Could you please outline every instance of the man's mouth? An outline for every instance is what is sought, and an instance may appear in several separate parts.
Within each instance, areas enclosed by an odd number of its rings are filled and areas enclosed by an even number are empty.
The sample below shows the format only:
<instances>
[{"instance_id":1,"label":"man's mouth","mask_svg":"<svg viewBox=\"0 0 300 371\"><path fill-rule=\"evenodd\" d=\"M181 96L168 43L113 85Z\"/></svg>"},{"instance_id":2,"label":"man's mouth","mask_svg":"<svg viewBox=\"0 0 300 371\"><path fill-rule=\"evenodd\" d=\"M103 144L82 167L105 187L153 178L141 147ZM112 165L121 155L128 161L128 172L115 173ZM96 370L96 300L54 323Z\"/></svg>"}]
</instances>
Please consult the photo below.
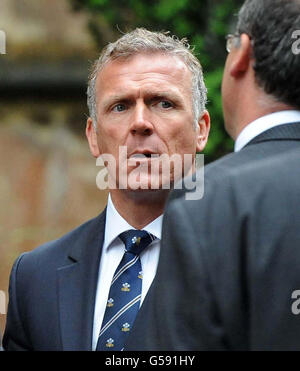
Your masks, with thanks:
<instances>
[{"instance_id":1,"label":"man's mouth","mask_svg":"<svg viewBox=\"0 0 300 371\"><path fill-rule=\"evenodd\" d=\"M129 157L130 158L139 158L141 159L147 157L145 158L150 158L159 156L158 154L150 150L140 150L132 153Z\"/></svg>"}]
</instances>

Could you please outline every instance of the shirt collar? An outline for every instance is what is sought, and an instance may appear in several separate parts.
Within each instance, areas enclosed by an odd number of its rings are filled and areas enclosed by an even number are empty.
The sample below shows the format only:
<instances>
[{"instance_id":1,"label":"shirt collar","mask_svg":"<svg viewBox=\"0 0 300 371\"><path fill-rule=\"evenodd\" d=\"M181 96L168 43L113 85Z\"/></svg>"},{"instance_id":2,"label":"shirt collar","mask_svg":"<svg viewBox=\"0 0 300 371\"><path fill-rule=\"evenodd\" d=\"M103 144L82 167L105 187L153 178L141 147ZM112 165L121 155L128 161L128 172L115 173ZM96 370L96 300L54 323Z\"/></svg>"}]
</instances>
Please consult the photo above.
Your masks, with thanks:
<instances>
[{"instance_id":1,"label":"shirt collar","mask_svg":"<svg viewBox=\"0 0 300 371\"><path fill-rule=\"evenodd\" d=\"M110 245L119 235L129 229L136 229L130 225L118 212L113 204L110 194L109 193L106 213L106 217L105 232L103 248L106 251ZM159 239L161 239L162 223L163 215L161 215L146 226L143 229L157 237Z\"/></svg>"},{"instance_id":2,"label":"shirt collar","mask_svg":"<svg viewBox=\"0 0 300 371\"><path fill-rule=\"evenodd\" d=\"M281 111L266 115L261 117L247 125L241 132L238 136L235 142L234 149L235 152L239 151L248 143L254 138L263 132L276 126L296 122L300 122L300 111L296 110L284 110L286 111Z\"/></svg>"}]
</instances>

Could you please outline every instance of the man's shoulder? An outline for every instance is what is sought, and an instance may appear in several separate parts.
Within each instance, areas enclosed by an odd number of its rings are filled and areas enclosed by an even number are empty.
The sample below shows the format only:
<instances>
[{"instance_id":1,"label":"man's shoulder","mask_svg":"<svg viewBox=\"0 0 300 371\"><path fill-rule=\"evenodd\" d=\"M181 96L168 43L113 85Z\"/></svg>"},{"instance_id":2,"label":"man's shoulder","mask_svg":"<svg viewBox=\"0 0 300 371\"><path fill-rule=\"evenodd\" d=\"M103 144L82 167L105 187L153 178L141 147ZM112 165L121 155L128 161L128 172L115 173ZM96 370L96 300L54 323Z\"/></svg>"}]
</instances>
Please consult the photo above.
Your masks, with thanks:
<instances>
[{"instance_id":1,"label":"man's shoulder","mask_svg":"<svg viewBox=\"0 0 300 371\"><path fill-rule=\"evenodd\" d=\"M247 185L249 180L255 187L262 188L265 184L269 184L274 177L280 177L278 182L286 183L286 187L293 186L293 183L299 181L300 173L298 170L300 155L300 148L287 150L283 153L278 153L264 156L257 150L262 147L253 145L246 148L239 152L229 154L205 166L204 171L204 195L208 193L214 192L218 189L226 192L226 189L233 188L241 188L250 189ZM189 189L174 190L168 201L186 199L186 195Z\"/></svg>"},{"instance_id":2,"label":"man's shoulder","mask_svg":"<svg viewBox=\"0 0 300 371\"><path fill-rule=\"evenodd\" d=\"M252 246L254 251L258 254L272 254L278 246L273 241L280 241L281 248L293 245L298 246L295 241L299 241L300 179L299 163L300 155L300 148L270 157L264 161L259 161L255 163L246 163L237 171L233 169L223 173L222 177L210 177L211 181L205 189L203 198L196 201L191 201L181 197L170 200L166 208L164 221L165 225L173 230L190 238L189 245L202 246L202 251L211 258L212 254L216 258L224 254L223 248L227 248L226 256L240 252L239 247L244 246ZM239 238L243 237L250 239L244 240ZM260 246L256 242L260 240ZM199 239L201 244L196 243ZM256 250L258 245L260 249Z\"/></svg>"},{"instance_id":3,"label":"man's shoulder","mask_svg":"<svg viewBox=\"0 0 300 371\"><path fill-rule=\"evenodd\" d=\"M236 173L246 164L258 160L259 158L252 146L249 152L248 148L242 151L228 154L215 161L208 164L204 166L204 171L199 169L193 177L186 177L182 183L179 182L171 193L169 197L169 201L177 199L186 198L186 194L189 192L194 192L194 187L199 186L199 183L203 182L204 189L207 189L214 182L224 178L224 176L228 176L232 173Z\"/></svg>"},{"instance_id":4,"label":"man's shoulder","mask_svg":"<svg viewBox=\"0 0 300 371\"><path fill-rule=\"evenodd\" d=\"M290 175L286 178L283 176L279 178L279 181L283 183L291 184L291 180L295 178L299 179L300 172L298 171L300 155L300 148L292 148L284 152L280 152L267 156L262 156L259 154L253 155L256 146L252 146L242 151L225 157L208 166L205 173L206 180L212 183L221 184L226 181L231 181L237 184L244 184L249 178L257 180L257 186L260 187L265 183L269 182L280 174ZM249 156L250 151L253 153Z\"/></svg>"},{"instance_id":5,"label":"man's shoulder","mask_svg":"<svg viewBox=\"0 0 300 371\"><path fill-rule=\"evenodd\" d=\"M104 233L105 215L105 211L104 211L96 217L89 220L57 239L47 242L28 252L23 253L18 260L22 260L22 264L26 263L31 265L40 264L45 264L50 266L52 264L59 264L66 261L71 251L77 248L75 246L88 243L90 236L96 233Z\"/></svg>"},{"instance_id":6,"label":"man's shoulder","mask_svg":"<svg viewBox=\"0 0 300 371\"><path fill-rule=\"evenodd\" d=\"M259 163L264 163L268 158L273 157L273 153L267 154L264 152L264 155L262 155L262 145L252 145L246 147L240 151L231 153L207 165L205 169L205 175L210 179L226 176L234 175L240 172L240 171L244 171L245 167L249 168L254 167Z\"/></svg>"}]
</instances>

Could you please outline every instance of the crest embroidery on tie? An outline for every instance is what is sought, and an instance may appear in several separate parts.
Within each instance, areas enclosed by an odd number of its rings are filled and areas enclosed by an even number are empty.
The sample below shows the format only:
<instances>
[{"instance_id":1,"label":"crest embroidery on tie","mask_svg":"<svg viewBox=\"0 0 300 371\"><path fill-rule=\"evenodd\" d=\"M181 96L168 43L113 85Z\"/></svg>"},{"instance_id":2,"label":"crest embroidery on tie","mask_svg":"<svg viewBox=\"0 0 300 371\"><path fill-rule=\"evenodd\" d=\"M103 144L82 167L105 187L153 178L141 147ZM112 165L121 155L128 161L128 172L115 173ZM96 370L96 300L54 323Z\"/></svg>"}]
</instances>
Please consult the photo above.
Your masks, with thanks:
<instances>
[{"instance_id":1,"label":"crest embroidery on tie","mask_svg":"<svg viewBox=\"0 0 300 371\"><path fill-rule=\"evenodd\" d=\"M114 304L114 299L110 298L111 299L108 299L107 303L107 307L112 307Z\"/></svg>"},{"instance_id":2,"label":"crest embroidery on tie","mask_svg":"<svg viewBox=\"0 0 300 371\"><path fill-rule=\"evenodd\" d=\"M137 236L133 237L131 241L132 241L133 244L139 245L141 241L141 237L135 237Z\"/></svg>"},{"instance_id":3,"label":"crest embroidery on tie","mask_svg":"<svg viewBox=\"0 0 300 371\"><path fill-rule=\"evenodd\" d=\"M126 283L125 283L121 286L124 286L120 289L125 292L129 292L130 290L130 284Z\"/></svg>"},{"instance_id":4,"label":"crest embroidery on tie","mask_svg":"<svg viewBox=\"0 0 300 371\"><path fill-rule=\"evenodd\" d=\"M122 330L123 332L127 332L130 331L130 324L126 322L127 323L123 324Z\"/></svg>"},{"instance_id":5,"label":"crest embroidery on tie","mask_svg":"<svg viewBox=\"0 0 300 371\"><path fill-rule=\"evenodd\" d=\"M106 347L110 348L113 347L114 347L114 340L111 338L109 338L106 343Z\"/></svg>"}]
</instances>

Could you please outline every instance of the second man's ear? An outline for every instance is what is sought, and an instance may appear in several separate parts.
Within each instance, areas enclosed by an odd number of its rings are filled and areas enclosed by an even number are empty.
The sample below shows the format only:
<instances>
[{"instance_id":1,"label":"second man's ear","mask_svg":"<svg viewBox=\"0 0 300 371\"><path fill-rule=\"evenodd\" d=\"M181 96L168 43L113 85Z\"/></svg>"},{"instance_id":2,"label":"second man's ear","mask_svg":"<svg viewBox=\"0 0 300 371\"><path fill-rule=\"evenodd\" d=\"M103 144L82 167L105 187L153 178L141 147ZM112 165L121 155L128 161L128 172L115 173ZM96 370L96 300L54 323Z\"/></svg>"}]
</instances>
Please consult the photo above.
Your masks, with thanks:
<instances>
[{"instance_id":1,"label":"second man's ear","mask_svg":"<svg viewBox=\"0 0 300 371\"><path fill-rule=\"evenodd\" d=\"M249 68L252 50L251 41L249 35L245 34L241 34L240 37L240 44L239 46L232 49L230 53L231 62L230 67L230 73L232 77L237 77L242 74L246 72Z\"/></svg>"}]
</instances>

